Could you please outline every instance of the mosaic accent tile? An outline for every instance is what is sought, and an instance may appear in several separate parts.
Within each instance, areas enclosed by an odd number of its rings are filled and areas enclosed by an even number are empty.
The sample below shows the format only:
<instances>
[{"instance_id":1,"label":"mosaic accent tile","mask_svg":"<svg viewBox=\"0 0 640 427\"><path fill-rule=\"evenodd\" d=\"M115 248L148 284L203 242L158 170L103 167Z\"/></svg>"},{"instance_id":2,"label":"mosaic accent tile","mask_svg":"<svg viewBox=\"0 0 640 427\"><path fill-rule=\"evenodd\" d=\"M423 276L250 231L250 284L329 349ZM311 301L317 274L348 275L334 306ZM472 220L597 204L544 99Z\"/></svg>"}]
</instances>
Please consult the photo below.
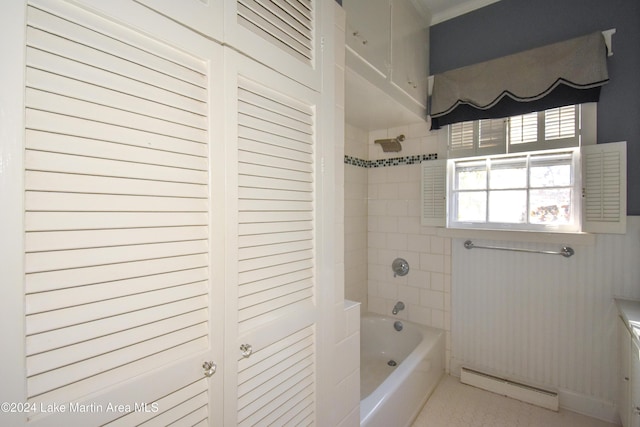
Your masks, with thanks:
<instances>
[{"instance_id":1,"label":"mosaic accent tile","mask_svg":"<svg viewBox=\"0 0 640 427\"><path fill-rule=\"evenodd\" d=\"M365 160L345 155L344 158L344 163L355 166L367 168L373 168L395 166L416 164L422 161L435 160L438 158L437 153L430 153L432 154L415 155L411 156L374 160Z\"/></svg>"}]
</instances>

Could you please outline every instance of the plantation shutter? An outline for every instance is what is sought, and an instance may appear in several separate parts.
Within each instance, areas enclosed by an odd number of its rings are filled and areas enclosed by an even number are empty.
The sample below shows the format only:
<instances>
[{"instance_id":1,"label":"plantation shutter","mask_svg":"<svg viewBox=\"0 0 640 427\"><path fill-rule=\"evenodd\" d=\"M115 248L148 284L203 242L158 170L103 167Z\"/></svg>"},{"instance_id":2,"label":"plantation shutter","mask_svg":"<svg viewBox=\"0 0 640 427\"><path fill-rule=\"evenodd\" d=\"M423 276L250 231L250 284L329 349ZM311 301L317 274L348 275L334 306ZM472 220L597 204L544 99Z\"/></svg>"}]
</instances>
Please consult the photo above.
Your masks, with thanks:
<instances>
[{"instance_id":1,"label":"plantation shutter","mask_svg":"<svg viewBox=\"0 0 640 427\"><path fill-rule=\"evenodd\" d=\"M583 230L587 232L624 234L626 230L626 198L627 194L626 171L626 142L618 142L593 145L582 147L583 181Z\"/></svg>"},{"instance_id":2,"label":"plantation shutter","mask_svg":"<svg viewBox=\"0 0 640 427\"><path fill-rule=\"evenodd\" d=\"M60 1L36 0L28 8L26 63L25 246L26 353L28 402L39 404L94 401L157 404L157 410L144 412L133 406L125 413L103 409L85 414L60 414L68 419L37 417L32 422L56 425L107 423L117 417L116 425L130 425L151 419L161 425L188 419L190 425L208 424L208 382L200 365L210 357L210 284L209 251L214 244L209 238L210 201L209 196L209 64L118 24Z\"/></svg>"},{"instance_id":3,"label":"plantation shutter","mask_svg":"<svg viewBox=\"0 0 640 427\"><path fill-rule=\"evenodd\" d=\"M422 188L421 221L422 225L431 226L446 226L446 160L431 160L422 162Z\"/></svg>"},{"instance_id":4,"label":"plantation shutter","mask_svg":"<svg viewBox=\"0 0 640 427\"><path fill-rule=\"evenodd\" d=\"M478 154L486 154L503 153L506 137L506 124L505 126L506 119L484 119L479 121Z\"/></svg>"},{"instance_id":5,"label":"plantation shutter","mask_svg":"<svg viewBox=\"0 0 640 427\"><path fill-rule=\"evenodd\" d=\"M237 419L226 419L230 425L293 425L314 423L315 417L316 272L315 173L316 114L317 93L238 55L231 55L238 63L236 94L237 104L237 163L238 173L237 214L238 233L237 240L238 263L237 285L233 288L237 293L237 320L232 333L233 363L237 364Z\"/></svg>"},{"instance_id":6,"label":"plantation shutter","mask_svg":"<svg viewBox=\"0 0 640 427\"><path fill-rule=\"evenodd\" d=\"M475 152L475 141L474 122L459 122L449 126L449 157L463 157L473 155Z\"/></svg>"}]
</instances>

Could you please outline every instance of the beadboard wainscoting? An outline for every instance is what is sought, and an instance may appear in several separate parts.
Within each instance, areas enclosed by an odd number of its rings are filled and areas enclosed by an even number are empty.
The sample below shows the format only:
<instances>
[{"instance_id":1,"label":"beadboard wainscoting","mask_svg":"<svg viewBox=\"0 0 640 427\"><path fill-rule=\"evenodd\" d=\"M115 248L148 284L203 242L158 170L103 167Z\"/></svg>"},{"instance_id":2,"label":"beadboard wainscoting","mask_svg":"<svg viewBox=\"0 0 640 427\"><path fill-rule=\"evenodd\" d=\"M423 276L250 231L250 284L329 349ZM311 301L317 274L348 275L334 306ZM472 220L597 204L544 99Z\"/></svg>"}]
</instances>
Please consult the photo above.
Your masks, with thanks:
<instances>
[{"instance_id":1,"label":"beadboard wainscoting","mask_svg":"<svg viewBox=\"0 0 640 427\"><path fill-rule=\"evenodd\" d=\"M626 235L597 235L593 244L571 245L576 252L571 258L537 254L478 249L470 251L464 248L462 238L452 240L452 373L457 376L463 366L540 387L554 389L559 392L561 407L609 421L615 421L616 359L616 310L613 297L640 298L640 217L628 217ZM555 243L524 243L474 240L474 243L542 250L557 250Z\"/></svg>"}]
</instances>

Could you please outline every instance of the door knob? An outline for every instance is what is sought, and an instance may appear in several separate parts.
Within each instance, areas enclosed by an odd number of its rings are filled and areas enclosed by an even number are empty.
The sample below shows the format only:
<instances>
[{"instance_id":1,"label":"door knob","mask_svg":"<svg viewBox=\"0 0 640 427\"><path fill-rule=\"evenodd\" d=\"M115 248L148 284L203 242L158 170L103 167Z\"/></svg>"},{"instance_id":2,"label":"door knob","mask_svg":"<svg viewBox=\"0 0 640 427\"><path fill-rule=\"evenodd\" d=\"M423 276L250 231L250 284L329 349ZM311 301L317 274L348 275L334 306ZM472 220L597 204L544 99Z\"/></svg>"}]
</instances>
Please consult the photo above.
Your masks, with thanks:
<instances>
[{"instance_id":1,"label":"door knob","mask_svg":"<svg viewBox=\"0 0 640 427\"><path fill-rule=\"evenodd\" d=\"M215 374L217 367L217 365L211 361L205 361L202 366L204 370L204 373L205 377L210 377L214 374Z\"/></svg>"},{"instance_id":2,"label":"door knob","mask_svg":"<svg viewBox=\"0 0 640 427\"><path fill-rule=\"evenodd\" d=\"M240 344L240 349L242 353L241 353L244 358L248 358L252 353L252 346L249 344L242 344L241 346Z\"/></svg>"}]
</instances>

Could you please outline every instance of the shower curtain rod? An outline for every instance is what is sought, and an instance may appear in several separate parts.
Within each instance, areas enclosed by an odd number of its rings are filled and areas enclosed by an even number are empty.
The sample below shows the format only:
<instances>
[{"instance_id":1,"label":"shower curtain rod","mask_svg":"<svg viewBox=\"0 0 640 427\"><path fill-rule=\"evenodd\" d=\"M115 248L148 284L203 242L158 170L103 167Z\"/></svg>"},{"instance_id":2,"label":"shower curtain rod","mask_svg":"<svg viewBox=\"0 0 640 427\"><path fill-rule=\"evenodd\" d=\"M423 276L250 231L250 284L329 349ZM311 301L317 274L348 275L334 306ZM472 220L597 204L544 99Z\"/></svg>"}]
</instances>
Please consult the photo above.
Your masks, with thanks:
<instances>
[{"instance_id":1,"label":"shower curtain rod","mask_svg":"<svg viewBox=\"0 0 640 427\"><path fill-rule=\"evenodd\" d=\"M486 249L490 249L521 252L535 253L557 255L561 255L567 258L572 256L575 252L572 248L567 246L563 246L560 251L544 251L527 249L515 248L500 247L494 246L482 246L476 245L470 240L466 240L464 243L464 247L467 249L479 248Z\"/></svg>"}]
</instances>

